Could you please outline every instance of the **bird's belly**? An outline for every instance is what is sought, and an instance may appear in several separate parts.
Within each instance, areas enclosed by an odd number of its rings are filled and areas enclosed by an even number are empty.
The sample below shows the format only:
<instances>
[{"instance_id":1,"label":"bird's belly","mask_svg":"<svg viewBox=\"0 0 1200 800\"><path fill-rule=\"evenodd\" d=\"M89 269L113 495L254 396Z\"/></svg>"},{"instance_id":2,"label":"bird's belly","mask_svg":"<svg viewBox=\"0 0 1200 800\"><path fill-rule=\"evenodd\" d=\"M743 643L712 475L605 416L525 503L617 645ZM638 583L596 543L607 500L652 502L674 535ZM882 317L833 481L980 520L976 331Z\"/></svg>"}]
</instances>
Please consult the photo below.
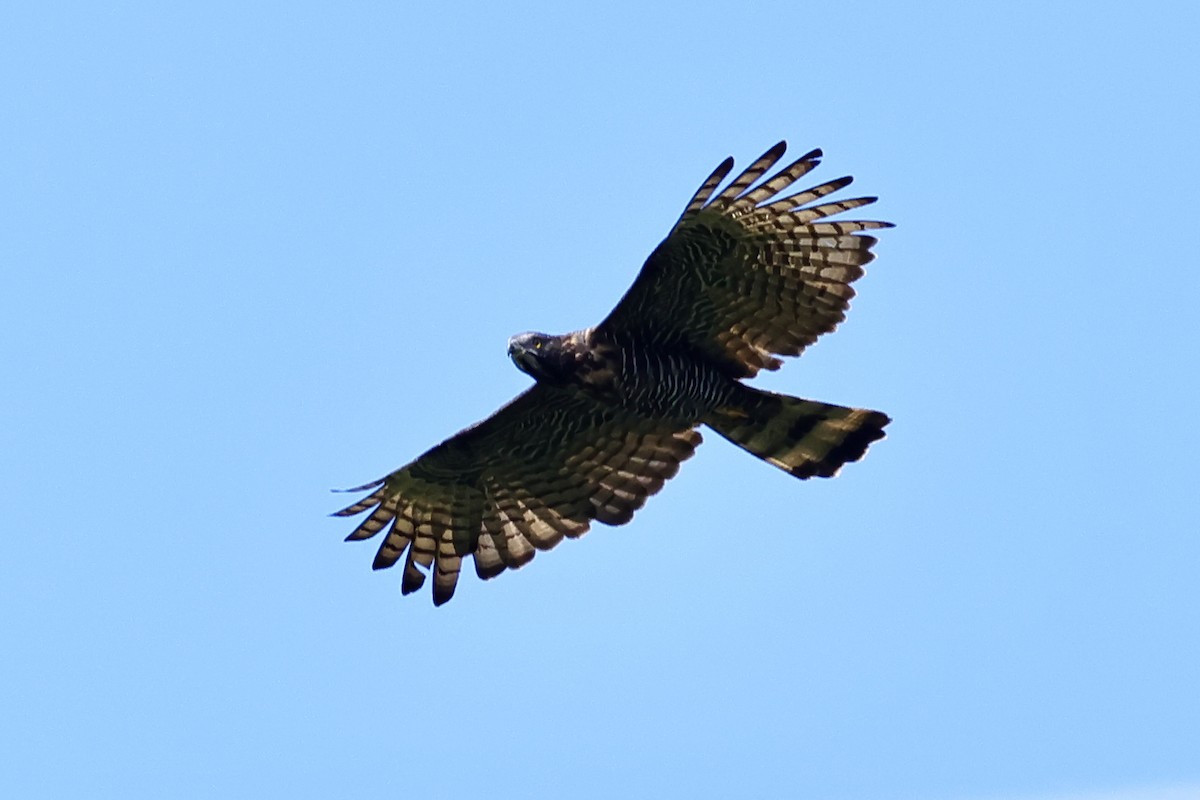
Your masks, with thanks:
<instances>
[{"instance_id":1,"label":"bird's belly","mask_svg":"<svg viewBox=\"0 0 1200 800\"><path fill-rule=\"evenodd\" d=\"M730 379L714 367L685 354L663 354L626 348L581 377L585 391L604 402L646 415L698 420L711 410L724 403L732 390Z\"/></svg>"}]
</instances>

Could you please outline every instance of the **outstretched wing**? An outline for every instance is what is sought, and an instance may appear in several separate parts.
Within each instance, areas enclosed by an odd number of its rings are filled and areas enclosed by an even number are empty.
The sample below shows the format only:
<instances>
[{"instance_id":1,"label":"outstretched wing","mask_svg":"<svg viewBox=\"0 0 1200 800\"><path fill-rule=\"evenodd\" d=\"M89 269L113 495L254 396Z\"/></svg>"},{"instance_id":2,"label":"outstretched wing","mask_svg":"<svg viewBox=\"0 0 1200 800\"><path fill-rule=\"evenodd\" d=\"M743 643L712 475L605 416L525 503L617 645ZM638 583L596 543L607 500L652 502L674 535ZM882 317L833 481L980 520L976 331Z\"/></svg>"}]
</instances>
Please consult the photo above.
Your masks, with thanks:
<instances>
[{"instance_id":1,"label":"outstretched wing","mask_svg":"<svg viewBox=\"0 0 1200 800\"><path fill-rule=\"evenodd\" d=\"M336 513L339 517L372 511L346 540L368 539L388 528L374 561L374 569L390 567L404 557L402 592L407 595L423 586L426 570L433 568L433 601L439 606L453 597L463 557L472 556L478 576L486 579L529 562L537 551L550 549L565 537L578 537L587 531L592 519L612 525L623 524L678 471L680 463L691 456L701 439L692 422L649 419L601 406L577 391L536 384L486 420L443 442L387 477L358 489L373 490L368 497Z\"/></svg>"},{"instance_id":2,"label":"outstretched wing","mask_svg":"<svg viewBox=\"0 0 1200 800\"><path fill-rule=\"evenodd\" d=\"M874 203L874 196L815 204L820 199L852 183L847 176L777 200L770 200L818 165L821 150L809 152L753 189L753 184L782 157L787 145L780 141L717 195L712 194L733 168L733 158L726 159L701 186L666 239L652 253L628 292L601 325L611 331L634 332L645 340L668 344L683 343L726 366L737 377L751 377L763 368L775 370L783 363L773 355L793 356L842 321L854 292L849 284L863 275L876 239L859 233L892 225L877 221L828 221L825 217Z\"/></svg>"}]
</instances>

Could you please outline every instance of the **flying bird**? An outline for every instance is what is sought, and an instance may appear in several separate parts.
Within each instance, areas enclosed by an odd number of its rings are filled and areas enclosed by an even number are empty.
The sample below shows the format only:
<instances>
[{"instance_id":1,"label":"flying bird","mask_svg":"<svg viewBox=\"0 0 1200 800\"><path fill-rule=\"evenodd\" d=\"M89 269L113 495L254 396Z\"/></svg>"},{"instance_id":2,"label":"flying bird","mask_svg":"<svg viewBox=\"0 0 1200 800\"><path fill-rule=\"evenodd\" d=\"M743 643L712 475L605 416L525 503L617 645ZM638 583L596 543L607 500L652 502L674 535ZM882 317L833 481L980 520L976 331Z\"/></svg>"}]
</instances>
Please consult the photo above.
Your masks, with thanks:
<instances>
[{"instance_id":1,"label":"flying bird","mask_svg":"<svg viewBox=\"0 0 1200 800\"><path fill-rule=\"evenodd\" d=\"M842 321L876 239L863 231L893 227L881 221L832 221L827 217L874 203L875 196L817 202L852 182L848 176L775 199L818 164L823 151L813 149L756 186L756 182L782 158L787 144L780 141L718 193L735 162L727 157L702 184L664 240L650 255L629 290L599 325L563 335L524 333L510 338L507 351L516 366L536 383L485 420L463 430L382 479L349 491L370 491L369 496L335 513L336 517L370 513L346 539L364 540L385 532L372 566L380 570L404 561L401 588L405 595L419 590L432 570L433 602L439 606L453 597L464 558L470 556L481 580L527 564L537 552L586 533L592 521L621 526L677 472L702 441L698 427L704 425L745 450L799 478L834 476L843 464L860 459L891 420L884 413L808 400L753 388L742 380L781 366L780 356L794 356Z\"/></svg>"}]
</instances>

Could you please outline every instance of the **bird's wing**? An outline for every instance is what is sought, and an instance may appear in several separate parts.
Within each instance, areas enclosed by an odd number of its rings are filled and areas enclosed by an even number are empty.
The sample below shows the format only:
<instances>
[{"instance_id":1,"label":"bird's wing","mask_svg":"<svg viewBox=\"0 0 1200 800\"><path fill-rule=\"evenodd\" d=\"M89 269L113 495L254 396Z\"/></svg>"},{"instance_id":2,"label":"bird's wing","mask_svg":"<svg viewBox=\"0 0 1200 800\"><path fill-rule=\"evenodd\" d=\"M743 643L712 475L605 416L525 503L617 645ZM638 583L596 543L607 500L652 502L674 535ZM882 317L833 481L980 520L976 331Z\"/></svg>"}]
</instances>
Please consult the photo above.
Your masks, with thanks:
<instances>
[{"instance_id":1,"label":"bird's wing","mask_svg":"<svg viewBox=\"0 0 1200 800\"><path fill-rule=\"evenodd\" d=\"M773 355L793 356L842 321L854 292L849 284L861 277L876 239L859 232L892 226L880 221L829 221L826 217L873 203L874 196L818 203L824 197L852 183L847 176L780 199L771 200L818 165L822 152L814 149L752 189L753 184L782 157L787 145L780 141L714 197L715 190L733 168L733 158L726 159L701 186L666 239L652 252L632 286L600 327L613 331L631 332L663 344L682 343L726 366L736 377L753 377L761 368L776 369L783 363Z\"/></svg>"},{"instance_id":2,"label":"bird's wing","mask_svg":"<svg viewBox=\"0 0 1200 800\"><path fill-rule=\"evenodd\" d=\"M486 579L529 562L537 551L550 549L565 537L575 538L586 532L592 519L612 525L623 524L678 471L680 462L690 457L702 439L689 422L648 419L601 406L576 391L537 384L487 419L449 439L379 481L358 488L372 494L336 513L340 517L371 511L346 540L367 539L388 528L374 561L374 569L390 567L404 557L402 593L411 594L424 584L426 570L432 567L434 604L448 602L455 590L463 557L472 556L479 577Z\"/></svg>"}]
</instances>

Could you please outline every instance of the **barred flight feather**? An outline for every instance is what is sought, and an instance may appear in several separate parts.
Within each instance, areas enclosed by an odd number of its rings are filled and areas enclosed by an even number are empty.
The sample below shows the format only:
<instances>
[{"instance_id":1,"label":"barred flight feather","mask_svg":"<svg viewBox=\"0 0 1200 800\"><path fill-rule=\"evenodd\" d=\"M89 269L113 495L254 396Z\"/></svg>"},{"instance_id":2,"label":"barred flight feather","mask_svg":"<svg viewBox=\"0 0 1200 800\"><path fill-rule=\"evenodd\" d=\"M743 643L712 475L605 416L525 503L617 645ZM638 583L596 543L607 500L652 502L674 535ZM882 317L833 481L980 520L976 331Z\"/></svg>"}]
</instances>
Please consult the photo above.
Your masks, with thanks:
<instances>
[{"instance_id":1,"label":"barred flight feather","mask_svg":"<svg viewBox=\"0 0 1200 800\"><path fill-rule=\"evenodd\" d=\"M779 142L753 163L709 203L708 208L719 211L728 209L734 202L743 193L781 158L786 148L785 142Z\"/></svg>"},{"instance_id":2,"label":"barred flight feather","mask_svg":"<svg viewBox=\"0 0 1200 800\"><path fill-rule=\"evenodd\" d=\"M736 216L759 205L763 201L774 196L819 165L822 154L821 149L814 149L791 164L774 177L765 182L755 189L744 194L729 206L729 211Z\"/></svg>"},{"instance_id":3,"label":"barred flight feather","mask_svg":"<svg viewBox=\"0 0 1200 800\"><path fill-rule=\"evenodd\" d=\"M722 162L704 182L689 202L682 216L681 221L695 215L707 202L715 189L734 167L734 159L730 157Z\"/></svg>"}]
</instances>

